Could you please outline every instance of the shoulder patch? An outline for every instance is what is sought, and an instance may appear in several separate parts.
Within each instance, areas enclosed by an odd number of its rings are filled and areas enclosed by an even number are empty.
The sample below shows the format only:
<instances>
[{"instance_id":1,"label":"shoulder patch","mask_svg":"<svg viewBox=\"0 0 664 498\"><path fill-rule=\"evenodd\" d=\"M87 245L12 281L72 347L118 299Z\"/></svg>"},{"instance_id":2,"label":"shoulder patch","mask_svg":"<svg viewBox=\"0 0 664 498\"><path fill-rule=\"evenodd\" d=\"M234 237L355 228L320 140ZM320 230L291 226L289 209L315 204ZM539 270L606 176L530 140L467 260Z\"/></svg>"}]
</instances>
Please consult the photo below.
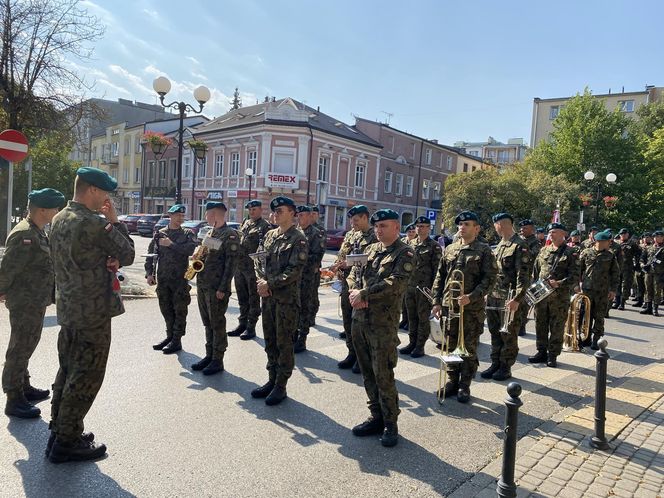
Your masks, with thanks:
<instances>
[{"instance_id":1,"label":"shoulder patch","mask_svg":"<svg viewBox=\"0 0 664 498\"><path fill-rule=\"evenodd\" d=\"M30 245L32 244L32 240L30 239L23 239L22 242L23 245Z\"/></svg>"},{"instance_id":2,"label":"shoulder patch","mask_svg":"<svg viewBox=\"0 0 664 498\"><path fill-rule=\"evenodd\" d=\"M107 232L111 232L113 228L113 227L112 223L108 222L104 227L104 230Z\"/></svg>"},{"instance_id":3,"label":"shoulder patch","mask_svg":"<svg viewBox=\"0 0 664 498\"><path fill-rule=\"evenodd\" d=\"M407 251L406 253L409 257L413 257L414 255L414 253L410 251Z\"/></svg>"},{"instance_id":4,"label":"shoulder patch","mask_svg":"<svg viewBox=\"0 0 664 498\"><path fill-rule=\"evenodd\" d=\"M306 245L307 241L305 240L300 240L299 242L302 246Z\"/></svg>"}]
</instances>

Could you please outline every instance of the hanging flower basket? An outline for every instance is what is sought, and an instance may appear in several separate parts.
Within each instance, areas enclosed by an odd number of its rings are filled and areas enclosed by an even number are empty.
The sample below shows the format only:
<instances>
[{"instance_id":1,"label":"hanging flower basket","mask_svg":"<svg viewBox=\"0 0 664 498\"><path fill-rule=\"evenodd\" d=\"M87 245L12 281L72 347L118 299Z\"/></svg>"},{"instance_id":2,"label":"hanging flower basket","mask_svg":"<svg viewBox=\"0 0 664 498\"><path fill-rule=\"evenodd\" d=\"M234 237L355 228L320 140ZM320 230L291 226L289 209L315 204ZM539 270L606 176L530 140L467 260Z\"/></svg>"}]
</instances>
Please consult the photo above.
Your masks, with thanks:
<instances>
[{"instance_id":1,"label":"hanging flower basket","mask_svg":"<svg viewBox=\"0 0 664 498\"><path fill-rule=\"evenodd\" d=\"M208 147L206 142L199 140L192 139L192 140L187 141L188 146L193 150L196 157L199 160L204 158L206 154Z\"/></svg>"},{"instance_id":2,"label":"hanging flower basket","mask_svg":"<svg viewBox=\"0 0 664 498\"><path fill-rule=\"evenodd\" d=\"M163 154L167 147L171 145L172 141L171 139L166 137L161 133L149 131L142 135L143 143L144 143L149 145L152 151L155 155Z\"/></svg>"},{"instance_id":3,"label":"hanging flower basket","mask_svg":"<svg viewBox=\"0 0 664 498\"><path fill-rule=\"evenodd\" d=\"M617 204L618 198L619 197L613 196L606 196L602 198L607 209L613 208Z\"/></svg>"},{"instance_id":4,"label":"hanging flower basket","mask_svg":"<svg viewBox=\"0 0 664 498\"><path fill-rule=\"evenodd\" d=\"M579 198L584 206L589 206L592 200L592 196L589 194L581 194L580 193Z\"/></svg>"}]
</instances>

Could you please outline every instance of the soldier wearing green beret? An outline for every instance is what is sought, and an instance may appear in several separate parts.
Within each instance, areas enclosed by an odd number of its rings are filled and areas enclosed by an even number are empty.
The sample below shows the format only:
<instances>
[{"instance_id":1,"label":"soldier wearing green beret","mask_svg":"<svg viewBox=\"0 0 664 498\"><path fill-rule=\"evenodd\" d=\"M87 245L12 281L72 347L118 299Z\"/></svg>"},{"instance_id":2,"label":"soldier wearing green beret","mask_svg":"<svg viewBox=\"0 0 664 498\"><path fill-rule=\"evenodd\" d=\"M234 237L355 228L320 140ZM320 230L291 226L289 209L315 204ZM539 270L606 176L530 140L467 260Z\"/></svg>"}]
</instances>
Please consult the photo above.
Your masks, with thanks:
<instances>
[{"instance_id":1,"label":"soldier wearing green beret","mask_svg":"<svg viewBox=\"0 0 664 498\"><path fill-rule=\"evenodd\" d=\"M634 280L634 273L639 265L641 250L636 240L632 239L630 231L626 228L622 228L618 233L620 239L619 252L622 262L620 276L620 284L618 285L614 308L621 310L625 310L625 304L633 286Z\"/></svg>"},{"instance_id":2,"label":"soldier wearing green beret","mask_svg":"<svg viewBox=\"0 0 664 498\"><path fill-rule=\"evenodd\" d=\"M394 369L397 363L398 327L399 316L398 305L403 298L414 264L414 253L411 247L399 240L399 215L391 209L382 209L372 214L371 219L378 241L366 247L367 260L366 267L355 265L348 278L351 304L353 308L352 327L353 342L368 398L370 418L352 429L353 434L358 437L381 434L381 445L388 447L396 445L398 441L397 419L399 414L398 397L394 376Z\"/></svg>"},{"instance_id":3,"label":"soldier wearing green beret","mask_svg":"<svg viewBox=\"0 0 664 498\"><path fill-rule=\"evenodd\" d=\"M434 302L432 313L439 318L444 314L449 313L449 309L443 311L443 306L448 303L450 295L450 283L453 272L460 269L464 277L464 286L456 304L463 307L464 346L468 353L461 364L447 364L448 382L443 389L445 396L457 395L457 400L462 403L467 403L470 398L470 385L479 365L477 350L485 319L485 298L492 291L497 279L498 269L495 257L489 246L477 240L481 228L477 214L470 211L463 211L455 219L459 237L457 241L446 247L438 268L432 291ZM454 318L448 322L448 347L451 352L457 348L459 337L459 318ZM442 397L443 391L437 394Z\"/></svg>"},{"instance_id":4,"label":"soldier wearing green beret","mask_svg":"<svg viewBox=\"0 0 664 498\"><path fill-rule=\"evenodd\" d=\"M246 203L245 207L248 211L248 216L239 229L241 236L241 250L237 260L237 266L235 272L235 285L240 311L238 327L229 332L228 336L238 336L243 340L249 340L256 336L255 327L260 314L260 299L257 292L253 260L248 255L257 252L267 233L270 229L270 225L262 216L262 202L258 200L253 200Z\"/></svg>"},{"instance_id":5,"label":"soldier wearing green beret","mask_svg":"<svg viewBox=\"0 0 664 498\"><path fill-rule=\"evenodd\" d=\"M543 246L540 242L536 235L535 225L533 221L529 219L526 219L519 222L519 234L526 244L529 250L531 262L533 266L540 250ZM526 325L530 308L526 303L525 303L516 310L521 324L518 335L521 336L526 336ZM531 280L534 278L531 267Z\"/></svg>"},{"instance_id":6,"label":"soldier wearing green beret","mask_svg":"<svg viewBox=\"0 0 664 498\"><path fill-rule=\"evenodd\" d=\"M86 460L102 457L106 450L105 445L95 443L92 434L83 434L83 419L91 407L104 378L111 340L111 318L125 312L116 275L118 267L132 265L135 256L133 243L124 224L119 222L115 208L108 194L117 188L117 181L102 170L85 167L77 170L73 200L53 218L50 236L55 274L57 314L58 322L61 326L58 341L59 369L53 387L51 430L47 451L50 461L56 463L72 460Z\"/></svg>"},{"instance_id":7,"label":"soldier wearing green beret","mask_svg":"<svg viewBox=\"0 0 664 498\"><path fill-rule=\"evenodd\" d=\"M594 235L600 231L599 227L595 226L592 226L588 235L587 239L582 242L582 245L583 249L590 248L588 247L593 247L594 243Z\"/></svg>"},{"instance_id":8,"label":"soldier wearing green beret","mask_svg":"<svg viewBox=\"0 0 664 498\"><path fill-rule=\"evenodd\" d=\"M206 221L212 227L193 256L193 260L200 260L205 266L196 274L198 307L205 330L205 356L198 362L192 365L194 371L202 370L203 375L213 375L224 370L223 358L228 345L226 329L226 314L231 293L231 284L240 250L240 233L226 224L226 205L222 202L211 201L206 204Z\"/></svg>"},{"instance_id":9,"label":"soldier wearing green beret","mask_svg":"<svg viewBox=\"0 0 664 498\"><path fill-rule=\"evenodd\" d=\"M609 229L604 230L609 236L610 244L609 242L608 250L613 253L617 260L618 266L619 276L622 271L624 265L620 244L614 240L613 232ZM615 302L615 297L608 301L606 310L605 314L605 318L609 318L610 310L618 307L618 303Z\"/></svg>"},{"instance_id":10,"label":"soldier wearing green beret","mask_svg":"<svg viewBox=\"0 0 664 498\"><path fill-rule=\"evenodd\" d=\"M636 302L631 306L644 308L648 307L644 302L646 290L645 273L642 268L641 261L643 257L643 253L647 251L648 247L653 244L652 235L650 232L645 232L641 235L639 243L640 255L637 267L635 270L636 296Z\"/></svg>"},{"instance_id":11,"label":"soldier wearing green beret","mask_svg":"<svg viewBox=\"0 0 664 498\"><path fill-rule=\"evenodd\" d=\"M268 382L262 386L253 390L250 395L255 398L264 398L267 405L275 405L283 401L287 396L286 386L294 367L293 341L299 322L300 300L300 281L303 269L308 259L308 246L306 236L294 225L295 205L292 199L280 196L273 199L270 204L278 228L269 231L265 237L264 248L267 253L264 264L260 261L255 262L258 292L262 299L262 322L267 358Z\"/></svg>"},{"instance_id":12,"label":"soldier wearing green beret","mask_svg":"<svg viewBox=\"0 0 664 498\"><path fill-rule=\"evenodd\" d=\"M6 240L4 256L0 265L0 301L5 301L8 309L11 330L2 377L2 387L7 397L5 411L7 415L22 418L38 417L42 411L30 402L46 399L49 395L49 391L33 387L30 382L28 363L40 340L46 307L54 302L54 274L50 244L44 228L53 218L65 201L64 196L57 190L46 188L41 190L32 191L28 196L28 215L13 228Z\"/></svg>"},{"instance_id":13,"label":"soldier wearing green beret","mask_svg":"<svg viewBox=\"0 0 664 498\"><path fill-rule=\"evenodd\" d=\"M160 350L165 354L172 354L182 349L181 338L186 332L186 322L188 311L188 307L191 301L190 286L184 277L189 263L189 258L193 253L197 245L196 237L191 230L182 227L185 217L186 207L181 204L176 204L168 210L170 216L168 225L157 232L148 247L148 253L158 254L158 257L147 257L145 265L146 278L148 285L156 285L156 291L161 313L165 320L166 328L166 338L153 346L153 350Z\"/></svg>"},{"instance_id":14,"label":"soldier wearing green beret","mask_svg":"<svg viewBox=\"0 0 664 498\"><path fill-rule=\"evenodd\" d=\"M320 230L327 247L327 231L320 219L320 209L318 205L312 205L312 214L311 214L314 226ZM310 309L310 319L309 326L311 327L315 326L315 317L317 316L320 306L319 293L315 292L313 296L313 302ZM315 276L315 281L314 285L317 290L320 287L321 275L319 271Z\"/></svg>"},{"instance_id":15,"label":"soldier wearing green beret","mask_svg":"<svg viewBox=\"0 0 664 498\"><path fill-rule=\"evenodd\" d=\"M658 308L663 296L664 282L664 231L660 230L653 231L654 243L648 246L642 253L640 262L645 278L645 296L646 308L639 313L643 314L652 314L655 316L659 316Z\"/></svg>"},{"instance_id":16,"label":"soldier wearing green beret","mask_svg":"<svg viewBox=\"0 0 664 498\"><path fill-rule=\"evenodd\" d=\"M579 230L573 230L570 234L569 240L567 245L574 250L577 255L583 250L581 243L581 236Z\"/></svg>"}]
</instances>

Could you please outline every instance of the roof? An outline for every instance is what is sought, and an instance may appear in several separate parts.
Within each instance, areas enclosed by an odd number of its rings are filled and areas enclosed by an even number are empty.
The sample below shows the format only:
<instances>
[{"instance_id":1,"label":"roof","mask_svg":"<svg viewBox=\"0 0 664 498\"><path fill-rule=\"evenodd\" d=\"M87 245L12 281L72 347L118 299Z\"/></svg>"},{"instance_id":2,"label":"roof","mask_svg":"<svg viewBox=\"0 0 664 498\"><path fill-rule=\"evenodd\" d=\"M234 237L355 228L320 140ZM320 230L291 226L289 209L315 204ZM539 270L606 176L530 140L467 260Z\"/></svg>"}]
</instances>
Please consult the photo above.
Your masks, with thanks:
<instances>
[{"instance_id":1,"label":"roof","mask_svg":"<svg viewBox=\"0 0 664 498\"><path fill-rule=\"evenodd\" d=\"M171 119L147 122L145 124L145 130L165 134L169 134L178 131L179 127L179 118ZM193 116L188 116L183 119L184 128L195 127L210 121L206 116L200 115Z\"/></svg>"},{"instance_id":2,"label":"roof","mask_svg":"<svg viewBox=\"0 0 664 498\"><path fill-rule=\"evenodd\" d=\"M124 122L130 127L152 120L164 119L173 116L173 115L165 111L161 106L138 102L134 102L124 99L119 99L115 101L96 98L92 98L85 102L96 108L99 112L93 112L89 121L90 136L94 136L102 134L108 126Z\"/></svg>"},{"instance_id":3,"label":"roof","mask_svg":"<svg viewBox=\"0 0 664 498\"><path fill-rule=\"evenodd\" d=\"M309 107L291 98L287 97L282 99L239 108L231 111L197 128L197 134L204 134L219 131L246 127L261 124L274 124L288 126L306 127L378 148L382 148L381 144L353 127L319 111Z\"/></svg>"},{"instance_id":4,"label":"roof","mask_svg":"<svg viewBox=\"0 0 664 498\"><path fill-rule=\"evenodd\" d=\"M622 92L599 94L591 94L592 96L600 98L611 97L619 97L623 96L630 97L628 96L647 95L652 90L656 89L660 89L663 87L651 87L647 89L642 91L628 92ZM544 98L544 99L537 97L533 98L535 102L543 102L552 101L569 100L573 98L578 95L583 95L579 92L577 95L555 98Z\"/></svg>"}]
</instances>

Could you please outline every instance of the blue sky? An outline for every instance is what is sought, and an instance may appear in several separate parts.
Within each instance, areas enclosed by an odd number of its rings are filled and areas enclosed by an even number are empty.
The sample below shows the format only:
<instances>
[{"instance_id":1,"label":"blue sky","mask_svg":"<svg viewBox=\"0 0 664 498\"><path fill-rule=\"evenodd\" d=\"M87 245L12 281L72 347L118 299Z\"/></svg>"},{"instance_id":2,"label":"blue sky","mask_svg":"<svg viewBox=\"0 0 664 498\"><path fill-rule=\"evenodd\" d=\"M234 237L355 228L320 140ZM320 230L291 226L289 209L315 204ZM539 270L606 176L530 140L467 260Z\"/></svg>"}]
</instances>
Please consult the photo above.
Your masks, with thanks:
<instances>
[{"instance_id":1,"label":"blue sky","mask_svg":"<svg viewBox=\"0 0 664 498\"><path fill-rule=\"evenodd\" d=\"M290 96L352 125L353 115L384 121L391 112L390 125L449 145L459 140L482 141L490 135L503 142L512 137L530 138L533 97L546 98L573 95L587 86L595 93L644 90L646 83L664 87L664 54L661 40L664 3L607 0L507 1L279 0L187 0L86 0L81 3L107 26L105 36L95 44L93 61L76 62L95 86L92 96L156 102L151 81L163 73L174 83L171 97L193 103L192 90L201 83L209 87L213 95L206 112L210 116L223 114L236 85L240 88L245 106L269 96Z\"/></svg>"}]
</instances>

